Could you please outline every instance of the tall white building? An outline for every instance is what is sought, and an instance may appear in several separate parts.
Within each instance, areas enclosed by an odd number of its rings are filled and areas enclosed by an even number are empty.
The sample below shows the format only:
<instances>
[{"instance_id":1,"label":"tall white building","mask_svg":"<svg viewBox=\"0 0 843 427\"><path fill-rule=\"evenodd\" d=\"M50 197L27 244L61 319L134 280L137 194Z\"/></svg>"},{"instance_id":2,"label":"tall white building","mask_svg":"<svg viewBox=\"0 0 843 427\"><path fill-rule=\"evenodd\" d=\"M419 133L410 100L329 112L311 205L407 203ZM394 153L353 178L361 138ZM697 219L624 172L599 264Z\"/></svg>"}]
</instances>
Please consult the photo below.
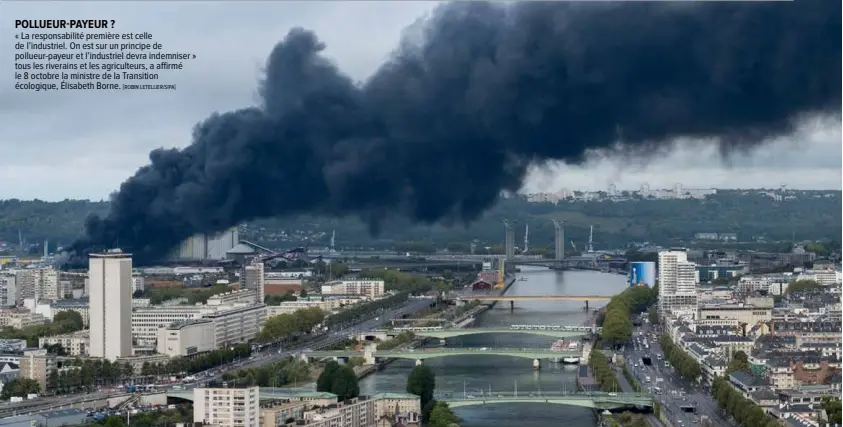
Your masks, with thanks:
<instances>
[{"instance_id":1,"label":"tall white building","mask_svg":"<svg viewBox=\"0 0 843 427\"><path fill-rule=\"evenodd\" d=\"M122 253L118 248L105 253L89 255L89 281L90 343L89 354L93 357L99 357L114 361L118 358L132 356L132 348L131 322L132 316L132 260L130 254Z\"/></svg>"},{"instance_id":2,"label":"tall white building","mask_svg":"<svg viewBox=\"0 0 843 427\"><path fill-rule=\"evenodd\" d=\"M265 280L264 263L257 261L244 267L242 281L241 289L254 289L257 293L257 302L262 303L265 297Z\"/></svg>"},{"instance_id":3,"label":"tall white building","mask_svg":"<svg viewBox=\"0 0 843 427\"><path fill-rule=\"evenodd\" d=\"M696 267L694 263L687 260L687 252L683 250L671 250L659 252L658 261L659 311L664 314L670 311L695 311L697 304L696 273Z\"/></svg>"},{"instance_id":4,"label":"tall white building","mask_svg":"<svg viewBox=\"0 0 843 427\"><path fill-rule=\"evenodd\" d=\"M210 425L225 427L258 427L260 423L259 388L255 387L247 388L194 388L193 408L194 412L194 421Z\"/></svg>"}]
</instances>

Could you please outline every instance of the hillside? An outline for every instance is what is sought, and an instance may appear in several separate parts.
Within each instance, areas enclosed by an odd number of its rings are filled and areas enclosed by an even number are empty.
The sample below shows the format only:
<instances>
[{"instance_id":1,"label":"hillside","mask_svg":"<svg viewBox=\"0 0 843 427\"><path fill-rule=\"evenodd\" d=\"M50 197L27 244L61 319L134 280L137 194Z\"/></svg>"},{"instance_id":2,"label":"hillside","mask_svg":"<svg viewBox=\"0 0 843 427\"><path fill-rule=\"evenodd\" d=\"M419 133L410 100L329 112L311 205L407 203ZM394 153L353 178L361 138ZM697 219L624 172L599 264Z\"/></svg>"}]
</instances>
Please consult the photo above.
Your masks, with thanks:
<instances>
[{"instance_id":1,"label":"hillside","mask_svg":"<svg viewBox=\"0 0 843 427\"><path fill-rule=\"evenodd\" d=\"M778 202L752 191L720 191L717 195L704 200L645 200L544 203L529 203L521 198L504 199L477 221L465 228L462 224L444 225L413 225L399 218L388 220L377 237L372 237L366 224L354 218L316 218L312 217L278 218L259 220L242 226L242 237L279 248L300 245L327 246L333 229L337 234L337 247L393 248L396 244L410 241L428 243L442 248L450 244L466 244L475 239L482 245L496 245L503 242L503 218L516 224L516 244L522 243L525 223L530 224L530 243L532 247L552 245L553 231L551 219L564 220L566 225L566 240L573 240L578 246L586 244L589 226L593 224L595 249L622 246L631 241L647 241L664 245L688 242L697 232L737 233L740 241L749 241L762 237L769 241L838 239L841 234L841 195L840 191L806 192L791 192L788 199ZM67 244L81 232L86 216L92 213L105 214L108 208L106 202L70 201L55 202L8 200L0 202L0 240L14 245L18 244L18 229L29 243L40 243L47 237L54 244Z\"/></svg>"}]
</instances>

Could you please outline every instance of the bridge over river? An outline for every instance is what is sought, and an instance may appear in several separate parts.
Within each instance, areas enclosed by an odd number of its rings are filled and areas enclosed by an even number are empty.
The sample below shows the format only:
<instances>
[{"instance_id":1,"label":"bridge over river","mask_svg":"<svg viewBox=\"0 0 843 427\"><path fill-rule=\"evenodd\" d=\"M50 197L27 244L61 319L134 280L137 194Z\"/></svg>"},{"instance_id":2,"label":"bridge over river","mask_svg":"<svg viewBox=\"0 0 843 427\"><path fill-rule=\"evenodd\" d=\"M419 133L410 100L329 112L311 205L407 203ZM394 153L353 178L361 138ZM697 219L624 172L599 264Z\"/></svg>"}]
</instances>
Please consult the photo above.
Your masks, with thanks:
<instances>
[{"instance_id":1,"label":"bridge over river","mask_svg":"<svg viewBox=\"0 0 843 427\"><path fill-rule=\"evenodd\" d=\"M445 401L453 408L482 405L522 403L542 403L574 406L607 410L636 407L641 408L653 408L653 396L645 393L615 393L589 392L521 393L496 393L485 396L473 396L460 393L438 392L435 396L437 400ZM264 400L287 399L293 400L336 399L336 395L329 393L297 389L288 389L265 387L261 387L259 391L259 399ZM193 401L195 393L191 391L166 391L166 397Z\"/></svg>"},{"instance_id":2,"label":"bridge over river","mask_svg":"<svg viewBox=\"0 0 843 427\"><path fill-rule=\"evenodd\" d=\"M549 349L525 348L441 348L398 350L372 350L370 346L361 351L346 350L334 351L314 351L301 353L299 357L307 361L314 359L364 357L367 363L372 364L379 358L416 360L418 365L423 360L427 359L456 356L507 356L528 359L532 359L535 369L540 367L539 361L543 359L568 358L582 358L582 351L553 351Z\"/></svg>"},{"instance_id":3,"label":"bridge over river","mask_svg":"<svg viewBox=\"0 0 843 427\"><path fill-rule=\"evenodd\" d=\"M461 336L485 334L525 334L561 338L586 336L598 332L603 329L599 327L579 326L530 325L513 325L508 328L502 327L459 328L431 327L404 327L394 328L390 331L397 332L409 331L417 336L443 339Z\"/></svg>"}]
</instances>

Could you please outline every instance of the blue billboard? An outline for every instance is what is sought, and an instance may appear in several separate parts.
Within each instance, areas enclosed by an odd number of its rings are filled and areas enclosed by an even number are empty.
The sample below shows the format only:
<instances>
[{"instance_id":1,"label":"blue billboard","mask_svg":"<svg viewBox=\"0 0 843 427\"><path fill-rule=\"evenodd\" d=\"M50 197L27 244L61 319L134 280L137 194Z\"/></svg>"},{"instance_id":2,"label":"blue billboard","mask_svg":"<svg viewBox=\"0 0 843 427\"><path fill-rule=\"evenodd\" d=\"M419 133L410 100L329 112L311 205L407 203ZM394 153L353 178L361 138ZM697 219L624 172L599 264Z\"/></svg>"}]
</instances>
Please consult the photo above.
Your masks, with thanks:
<instances>
[{"instance_id":1,"label":"blue billboard","mask_svg":"<svg viewBox=\"0 0 843 427\"><path fill-rule=\"evenodd\" d=\"M630 262L629 269L629 286L631 287L645 285L651 287L655 286L656 278L656 266L655 262Z\"/></svg>"}]
</instances>

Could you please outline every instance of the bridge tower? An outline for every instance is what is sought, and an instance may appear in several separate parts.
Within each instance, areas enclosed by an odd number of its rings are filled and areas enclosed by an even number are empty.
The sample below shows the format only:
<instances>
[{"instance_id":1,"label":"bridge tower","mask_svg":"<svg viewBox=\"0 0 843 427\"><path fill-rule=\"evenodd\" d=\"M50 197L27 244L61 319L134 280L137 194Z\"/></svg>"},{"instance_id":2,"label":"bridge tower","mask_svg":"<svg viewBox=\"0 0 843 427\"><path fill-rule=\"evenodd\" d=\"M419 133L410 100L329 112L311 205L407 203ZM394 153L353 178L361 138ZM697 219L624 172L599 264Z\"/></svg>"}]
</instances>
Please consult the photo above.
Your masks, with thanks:
<instances>
[{"instance_id":1,"label":"bridge tower","mask_svg":"<svg viewBox=\"0 0 843 427\"><path fill-rule=\"evenodd\" d=\"M562 221L552 220L554 225L555 231L555 259L557 267L561 268L563 263L565 259L565 255L564 251L565 247L564 225Z\"/></svg>"},{"instance_id":2,"label":"bridge tower","mask_svg":"<svg viewBox=\"0 0 843 427\"><path fill-rule=\"evenodd\" d=\"M505 229L505 256L506 262L512 264L514 261L514 231L508 222L509 221L504 220L503 222Z\"/></svg>"}]
</instances>

